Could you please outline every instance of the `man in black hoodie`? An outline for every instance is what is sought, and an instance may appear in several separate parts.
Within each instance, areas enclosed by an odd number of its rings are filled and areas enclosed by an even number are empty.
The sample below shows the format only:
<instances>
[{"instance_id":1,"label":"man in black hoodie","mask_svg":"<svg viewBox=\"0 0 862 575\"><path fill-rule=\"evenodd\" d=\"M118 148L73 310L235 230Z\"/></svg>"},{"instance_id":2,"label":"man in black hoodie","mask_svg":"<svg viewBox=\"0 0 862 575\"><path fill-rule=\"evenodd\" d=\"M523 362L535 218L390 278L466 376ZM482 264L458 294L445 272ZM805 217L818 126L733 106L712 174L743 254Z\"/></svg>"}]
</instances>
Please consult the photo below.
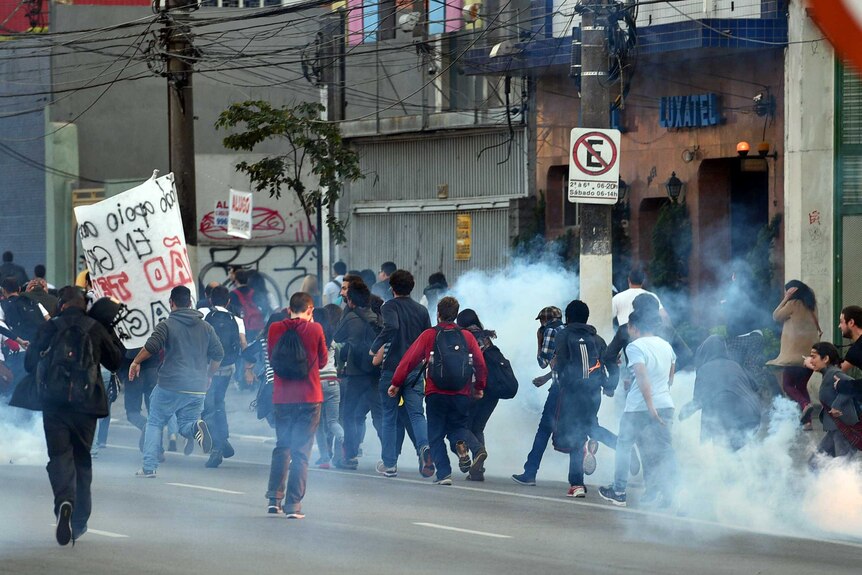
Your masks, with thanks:
<instances>
[{"instance_id":1,"label":"man in black hoodie","mask_svg":"<svg viewBox=\"0 0 862 575\"><path fill-rule=\"evenodd\" d=\"M584 450L588 437L598 425L597 416L601 401L601 389L607 382L607 375L601 360L605 353L607 346L594 327L586 323L589 318L589 309L586 303L574 299L565 309L566 325L556 336L556 361L554 368L560 387L560 396L553 442L555 449L569 454L570 460L568 478L570 487L567 493L569 497L584 498L586 493L584 482Z\"/></svg>"},{"instance_id":2,"label":"man in black hoodie","mask_svg":"<svg viewBox=\"0 0 862 575\"><path fill-rule=\"evenodd\" d=\"M427 309L409 297L415 285L413 275L405 270L396 270L389 279L394 298L384 303L382 309L384 327L371 346L370 353L375 356L381 349L385 349L378 389L383 409L382 459L377 466L377 472L387 477L395 477L397 473L398 450L397 441L397 425L399 398L387 395L394 373L407 350L424 330L431 328L430 320ZM435 470L428 443L428 433L424 410L424 381L417 367L406 379L407 384L402 387L401 396L412 426L421 475L427 477L433 475Z\"/></svg>"},{"instance_id":3,"label":"man in black hoodie","mask_svg":"<svg viewBox=\"0 0 862 575\"><path fill-rule=\"evenodd\" d=\"M345 300L348 309L343 315L333 335L333 341L342 344L341 359L344 366L345 388L343 401L344 443L344 454L336 454L336 466L341 468L356 469L358 465L358 451L362 438L362 432L367 413L371 411L374 425L379 435L382 430L382 414L377 387L379 376L379 369L373 365L369 350L373 341L382 328L382 320L370 308L370 290L363 282L353 282L347 287Z\"/></svg>"},{"instance_id":4,"label":"man in black hoodie","mask_svg":"<svg viewBox=\"0 0 862 575\"><path fill-rule=\"evenodd\" d=\"M75 540L86 532L91 509L92 460L90 455L98 418L108 416L108 401L98 364L111 371L118 369L122 351L122 347L118 339L107 331L103 325L85 315L86 302L79 289L69 286L60 290L58 308L59 316L41 327L26 353L25 366L29 373L35 374L44 353L47 360L51 354L46 352L54 345L56 336L72 326L79 326L90 340L93 361L97 367L92 370L92 394L81 402L68 402L42 397L43 422L49 458L47 469L54 496L54 511L57 518L56 539L61 546ZM45 376L56 373L45 366Z\"/></svg>"},{"instance_id":5,"label":"man in black hoodie","mask_svg":"<svg viewBox=\"0 0 862 575\"><path fill-rule=\"evenodd\" d=\"M205 423L200 417L212 375L217 371L225 352L213 327L203 320L203 313L191 308L191 292L186 286L177 286L171 290L169 305L171 312L167 319L157 325L143 347L132 362L129 369L129 380L134 381L140 373L141 363L164 350L164 359L158 373L158 382L151 394L144 440L143 467L135 474L139 477L151 478L156 476L162 431L172 415L176 414L180 434L188 438L193 436L206 454L212 450L212 439Z\"/></svg>"}]
</instances>

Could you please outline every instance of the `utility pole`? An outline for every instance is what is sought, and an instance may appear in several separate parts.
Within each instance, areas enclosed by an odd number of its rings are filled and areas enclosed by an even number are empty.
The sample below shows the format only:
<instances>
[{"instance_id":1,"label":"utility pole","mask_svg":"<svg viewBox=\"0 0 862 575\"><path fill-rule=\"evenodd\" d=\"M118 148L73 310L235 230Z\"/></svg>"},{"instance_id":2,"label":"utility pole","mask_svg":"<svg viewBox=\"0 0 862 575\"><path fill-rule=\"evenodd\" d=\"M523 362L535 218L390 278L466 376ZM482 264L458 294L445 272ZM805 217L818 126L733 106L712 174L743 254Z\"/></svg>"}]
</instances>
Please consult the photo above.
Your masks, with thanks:
<instances>
[{"instance_id":1,"label":"utility pole","mask_svg":"<svg viewBox=\"0 0 862 575\"><path fill-rule=\"evenodd\" d=\"M161 15L163 23L162 36L167 57L167 83L169 138L169 167L174 174L181 216L186 242L190 246L197 246L197 224L194 131L194 117L192 83L193 70L190 58L195 51L191 41L191 31L187 23L190 19L188 11L197 4L186 0L166 0Z\"/></svg>"},{"instance_id":2,"label":"utility pole","mask_svg":"<svg viewBox=\"0 0 862 575\"><path fill-rule=\"evenodd\" d=\"M580 299L589 305L591 322L605 338L612 334L611 302L612 294L612 260L611 205L584 203L580 205ZM607 16L608 0L593 0L584 10L581 21L582 59L581 90L581 123L584 128L609 129L609 109L610 101L607 80L609 58L607 40Z\"/></svg>"},{"instance_id":3,"label":"utility pole","mask_svg":"<svg viewBox=\"0 0 862 575\"><path fill-rule=\"evenodd\" d=\"M340 9L325 20L323 25L321 73L321 103L326 107L321 119L325 121L343 121L345 117L345 100L344 96L346 81L345 53L346 33L346 10ZM329 208L318 201L316 208L316 217L317 265L318 287L321 294L325 284L324 273L329 273L331 259L330 254L331 246L328 232L325 228L323 210ZM321 190L321 195L325 195L325 190Z\"/></svg>"}]
</instances>

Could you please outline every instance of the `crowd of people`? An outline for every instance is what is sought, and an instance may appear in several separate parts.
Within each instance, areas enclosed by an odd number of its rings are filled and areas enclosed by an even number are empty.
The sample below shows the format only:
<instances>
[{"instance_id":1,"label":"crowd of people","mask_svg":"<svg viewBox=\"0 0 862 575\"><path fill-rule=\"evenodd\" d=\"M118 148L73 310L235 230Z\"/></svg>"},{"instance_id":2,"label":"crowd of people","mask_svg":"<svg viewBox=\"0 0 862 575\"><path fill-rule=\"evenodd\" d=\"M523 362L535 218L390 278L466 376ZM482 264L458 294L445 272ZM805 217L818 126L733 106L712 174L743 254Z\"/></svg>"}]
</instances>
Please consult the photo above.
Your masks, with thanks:
<instances>
[{"instance_id":1,"label":"crowd of people","mask_svg":"<svg viewBox=\"0 0 862 575\"><path fill-rule=\"evenodd\" d=\"M156 478L166 450L177 450L180 436L188 455L198 446L209 456L204 466L215 469L234 455L225 402L229 386L256 391L253 406L276 431L266 495L266 512L300 520L313 446L317 442L317 467L356 470L364 451L368 413L382 454L374 469L384 477L397 477L413 456L413 471L441 486L453 484L452 452L467 481L483 482L488 456L485 429L499 401L513 398L519 386L511 366L476 312L451 296L444 274L434 273L417 302L413 274L386 261L377 272L349 270L342 261L334 264L332 279L322 285L311 275L280 309L258 274L246 269L230 270L228 281L210 283L195 303L187 286L174 286L169 295L170 314L154 328L142 348L126 349L112 328L122 319L121 307L106 298L95 300L85 273L80 285L55 289L46 282L41 265L31 281L7 251L1 271L0 337L5 355L0 362L2 390L15 406L42 410L59 544L73 542L86 532L91 505L92 460L105 445L111 405L121 384L127 420L140 430L141 478ZM833 457L852 457L862 446L862 379L849 372L862 365L862 308L850 305L841 311L839 328L852 343L843 358L837 346L822 340L813 291L800 281L790 281L773 317L782 327L780 354L769 362L762 361L763 331L738 329L744 322L728 319L728 333L708 337L693 353L677 333L657 294L644 290L644 271L634 267L628 275L629 287L612 298L615 334L608 345L591 324L588 303L575 299L562 309L549 304L537 314L536 361L547 373L531 381L538 388L550 383L538 427L522 471L511 476L519 485L534 486L547 445L569 455L567 497L586 498L586 476L595 472L599 443L615 451L613 482L598 489L599 496L617 506L627 506L628 479L643 470L645 491L637 500L638 506L673 507L678 474L671 425L701 410L701 438L738 451L757 436L765 413L764 390L769 387L750 366L773 365L785 394L799 405L800 426L809 431L817 414L825 434L817 452ZM695 369L694 398L677 412L670 392L677 369ZM597 419L602 398L625 394L616 435ZM815 409L807 388L813 371L823 374ZM409 438L413 455L403 456L404 437Z\"/></svg>"}]
</instances>

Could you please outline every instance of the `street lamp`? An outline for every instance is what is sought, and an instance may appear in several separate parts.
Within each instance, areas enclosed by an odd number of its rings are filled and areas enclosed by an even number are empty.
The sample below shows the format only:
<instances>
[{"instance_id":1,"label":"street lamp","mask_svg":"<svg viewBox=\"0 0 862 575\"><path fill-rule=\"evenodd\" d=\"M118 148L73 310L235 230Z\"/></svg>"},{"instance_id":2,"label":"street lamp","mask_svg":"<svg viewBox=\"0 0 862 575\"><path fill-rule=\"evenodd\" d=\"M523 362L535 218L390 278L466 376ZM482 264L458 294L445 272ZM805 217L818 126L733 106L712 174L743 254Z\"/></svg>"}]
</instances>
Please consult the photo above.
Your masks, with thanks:
<instances>
[{"instance_id":1,"label":"street lamp","mask_svg":"<svg viewBox=\"0 0 862 575\"><path fill-rule=\"evenodd\" d=\"M674 202L676 202L680 195L683 187L683 183L680 179L676 177L675 170L665 184L666 189L668 197Z\"/></svg>"},{"instance_id":2,"label":"street lamp","mask_svg":"<svg viewBox=\"0 0 862 575\"><path fill-rule=\"evenodd\" d=\"M624 203L628 194L630 190L630 186L621 178L619 178L618 185L618 203Z\"/></svg>"}]
</instances>

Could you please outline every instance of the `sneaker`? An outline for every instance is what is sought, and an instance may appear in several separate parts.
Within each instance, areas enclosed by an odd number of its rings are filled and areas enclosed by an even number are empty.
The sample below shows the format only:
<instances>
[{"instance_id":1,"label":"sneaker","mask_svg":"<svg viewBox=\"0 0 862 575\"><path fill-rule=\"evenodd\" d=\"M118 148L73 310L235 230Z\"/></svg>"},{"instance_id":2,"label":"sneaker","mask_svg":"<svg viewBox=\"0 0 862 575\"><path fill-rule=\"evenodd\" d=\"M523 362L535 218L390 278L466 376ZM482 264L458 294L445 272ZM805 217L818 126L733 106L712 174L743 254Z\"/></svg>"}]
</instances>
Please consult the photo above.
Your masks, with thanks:
<instances>
[{"instance_id":1,"label":"sneaker","mask_svg":"<svg viewBox=\"0 0 862 575\"><path fill-rule=\"evenodd\" d=\"M388 467L382 462L384 461L379 461L376 466L376 472L386 477L397 477L397 466Z\"/></svg>"},{"instance_id":2,"label":"sneaker","mask_svg":"<svg viewBox=\"0 0 862 575\"><path fill-rule=\"evenodd\" d=\"M326 461L317 465L318 468L321 469L327 470L331 469L331 465L330 462Z\"/></svg>"},{"instance_id":3,"label":"sneaker","mask_svg":"<svg viewBox=\"0 0 862 575\"><path fill-rule=\"evenodd\" d=\"M91 459L98 459L99 449L97 445L93 444L93 445L90 452Z\"/></svg>"},{"instance_id":4,"label":"sneaker","mask_svg":"<svg viewBox=\"0 0 862 575\"><path fill-rule=\"evenodd\" d=\"M487 451L483 448L477 453L476 453L471 465L468 469L468 479L475 481L484 481L484 463L487 458Z\"/></svg>"},{"instance_id":5,"label":"sneaker","mask_svg":"<svg viewBox=\"0 0 862 575\"><path fill-rule=\"evenodd\" d=\"M586 442L584 449L583 464L583 471L585 475L590 475L595 472L597 465L595 454L598 448L598 442L592 439L591 439Z\"/></svg>"},{"instance_id":6,"label":"sneaker","mask_svg":"<svg viewBox=\"0 0 862 575\"><path fill-rule=\"evenodd\" d=\"M139 469L135 474L136 477L143 478L155 478L157 475L155 470Z\"/></svg>"},{"instance_id":7,"label":"sneaker","mask_svg":"<svg viewBox=\"0 0 862 575\"><path fill-rule=\"evenodd\" d=\"M298 511L294 512L288 513L286 515L287 519L304 519L306 515Z\"/></svg>"},{"instance_id":8,"label":"sneaker","mask_svg":"<svg viewBox=\"0 0 862 575\"><path fill-rule=\"evenodd\" d=\"M171 452L176 452L177 450L177 438L176 434L171 434L169 438L169 442L168 451Z\"/></svg>"},{"instance_id":9,"label":"sneaker","mask_svg":"<svg viewBox=\"0 0 862 575\"><path fill-rule=\"evenodd\" d=\"M455 447L456 453L459 459L458 463L460 471L463 473L469 473L472 463L466 443L463 441L457 441Z\"/></svg>"},{"instance_id":10,"label":"sneaker","mask_svg":"<svg viewBox=\"0 0 862 575\"><path fill-rule=\"evenodd\" d=\"M435 472L435 466L432 460L429 446L425 445L420 450L419 457L420 473L422 476L427 478L433 476Z\"/></svg>"},{"instance_id":11,"label":"sneaker","mask_svg":"<svg viewBox=\"0 0 862 575\"><path fill-rule=\"evenodd\" d=\"M185 438L186 440L184 448L183 453L187 456L191 455L194 451L195 441L194 437Z\"/></svg>"},{"instance_id":12,"label":"sneaker","mask_svg":"<svg viewBox=\"0 0 862 575\"><path fill-rule=\"evenodd\" d=\"M210 453L210 456L205 465L206 468L218 468L223 461L223 453L219 450L215 450Z\"/></svg>"},{"instance_id":13,"label":"sneaker","mask_svg":"<svg viewBox=\"0 0 862 575\"><path fill-rule=\"evenodd\" d=\"M511 476L514 481L519 484L527 486L535 486L536 484L535 477L531 477L524 473L522 474L514 474Z\"/></svg>"},{"instance_id":14,"label":"sneaker","mask_svg":"<svg viewBox=\"0 0 862 575\"><path fill-rule=\"evenodd\" d=\"M579 486L581 485L573 486L568 489L567 496L574 498L586 498L586 490L585 486Z\"/></svg>"},{"instance_id":15,"label":"sneaker","mask_svg":"<svg viewBox=\"0 0 862 575\"><path fill-rule=\"evenodd\" d=\"M450 475L443 478L438 478L433 481L434 485L450 486L454 483L453 482L451 478L451 475Z\"/></svg>"},{"instance_id":16,"label":"sneaker","mask_svg":"<svg viewBox=\"0 0 862 575\"><path fill-rule=\"evenodd\" d=\"M351 459L343 459L335 462L335 466L339 469L350 470L354 470L358 469L358 459L353 458Z\"/></svg>"},{"instance_id":17,"label":"sneaker","mask_svg":"<svg viewBox=\"0 0 862 575\"><path fill-rule=\"evenodd\" d=\"M280 514L282 511L282 507L281 502L275 499L270 499L267 509L267 513L275 515L276 514Z\"/></svg>"},{"instance_id":18,"label":"sneaker","mask_svg":"<svg viewBox=\"0 0 862 575\"><path fill-rule=\"evenodd\" d=\"M640 471L641 467L641 463L637 452L635 448L636 447L632 447L630 458L630 476L636 476Z\"/></svg>"},{"instance_id":19,"label":"sneaker","mask_svg":"<svg viewBox=\"0 0 862 575\"><path fill-rule=\"evenodd\" d=\"M194 436L195 440L201 447L205 454L209 454L212 450L212 438L209 432L207 424L204 420L198 420L196 424L196 430Z\"/></svg>"},{"instance_id":20,"label":"sneaker","mask_svg":"<svg viewBox=\"0 0 862 575\"><path fill-rule=\"evenodd\" d=\"M71 518L73 509L71 502L65 501L60 504L57 515L57 524L55 533L57 542L62 546L67 545L72 539L72 535Z\"/></svg>"},{"instance_id":21,"label":"sneaker","mask_svg":"<svg viewBox=\"0 0 862 575\"><path fill-rule=\"evenodd\" d=\"M626 507L626 493L619 493L614 490L613 485L605 487L599 487L599 495L604 499L617 506Z\"/></svg>"},{"instance_id":22,"label":"sneaker","mask_svg":"<svg viewBox=\"0 0 862 575\"><path fill-rule=\"evenodd\" d=\"M222 455L224 459L232 458L235 454L235 451L233 447L226 439L223 444L222 451Z\"/></svg>"}]
</instances>

